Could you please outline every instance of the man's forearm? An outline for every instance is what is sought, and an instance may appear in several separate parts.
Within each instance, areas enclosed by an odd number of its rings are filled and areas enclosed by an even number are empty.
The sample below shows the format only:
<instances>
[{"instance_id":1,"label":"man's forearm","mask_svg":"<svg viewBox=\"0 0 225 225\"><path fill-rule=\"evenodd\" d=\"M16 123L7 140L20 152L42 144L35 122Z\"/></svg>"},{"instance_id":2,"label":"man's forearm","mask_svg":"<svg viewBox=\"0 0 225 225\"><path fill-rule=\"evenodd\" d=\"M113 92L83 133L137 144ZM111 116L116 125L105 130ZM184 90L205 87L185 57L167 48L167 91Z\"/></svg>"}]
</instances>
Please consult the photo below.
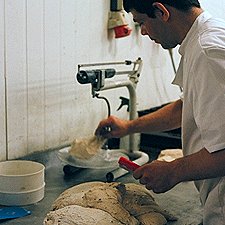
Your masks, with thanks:
<instances>
[{"instance_id":1,"label":"man's forearm","mask_svg":"<svg viewBox=\"0 0 225 225\"><path fill-rule=\"evenodd\" d=\"M175 176L177 180L178 178L178 182L187 181L191 181L198 180L207 179L225 176L225 149L213 153L209 153L205 148L198 152L193 154L176 160L172 162L174 164Z\"/></svg>"},{"instance_id":2,"label":"man's forearm","mask_svg":"<svg viewBox=\"0 0 225 225\"><path fill-rule=\"evenodd\" d=\"M182 108L182 101L180 100L176 100L178 101L169 104L160 109L155 112L148 114L130 122L129 127L130 134L131 133L140 133L149 132L164 131L178 128L181 126Z\"/></svg>"}]
</instances>

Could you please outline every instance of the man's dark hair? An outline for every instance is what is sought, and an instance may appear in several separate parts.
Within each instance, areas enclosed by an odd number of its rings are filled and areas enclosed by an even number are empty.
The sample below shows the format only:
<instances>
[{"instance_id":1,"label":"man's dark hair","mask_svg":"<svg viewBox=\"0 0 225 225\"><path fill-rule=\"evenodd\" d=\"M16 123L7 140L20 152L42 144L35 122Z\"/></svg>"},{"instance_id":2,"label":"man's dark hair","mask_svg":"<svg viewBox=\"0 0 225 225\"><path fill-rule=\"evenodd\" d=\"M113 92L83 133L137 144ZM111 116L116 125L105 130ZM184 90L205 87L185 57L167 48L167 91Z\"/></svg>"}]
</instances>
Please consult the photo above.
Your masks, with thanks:
<instances>
[{"instance_id":1,"label":"man's dark hair","mask_svg":"<svg viewBox=\"0 0 225 225\"><path fill-rule=\"evenodd\" d=\"M187 11L191 8L193 7L197 7L199 8L201 7L199 1L197 0L123 0L123 3L125 11L129 12L133 9L140 13L145 14L146 14L150 17L155 17L154 13L155 9L152 5L155 2L157 2L171 6L179 10L183 11Z\"/></svg>"}]
</instances>

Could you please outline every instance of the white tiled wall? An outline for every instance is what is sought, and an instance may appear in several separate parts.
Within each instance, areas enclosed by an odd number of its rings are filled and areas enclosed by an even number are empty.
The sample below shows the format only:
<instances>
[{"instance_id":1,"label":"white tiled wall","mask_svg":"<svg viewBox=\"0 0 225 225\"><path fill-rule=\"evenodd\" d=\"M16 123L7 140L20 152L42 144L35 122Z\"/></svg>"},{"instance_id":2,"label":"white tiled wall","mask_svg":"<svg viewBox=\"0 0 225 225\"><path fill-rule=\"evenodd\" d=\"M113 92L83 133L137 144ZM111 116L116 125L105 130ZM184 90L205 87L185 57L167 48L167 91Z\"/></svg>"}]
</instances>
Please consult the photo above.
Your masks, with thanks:
<instances>
[{"instance_id":1,"label":"white tiled wall","mask_svg":"<svg viewBox=\"0 0 225 225\"><path fill-rule=\"evenodd\" d=\"M4 53L5 55L4 48L4 1L0 1L0 28L1 26L0 33L0 159L5 159L6 155L6 139L5 116L5 88L4 69Z\"/></svg>"},{"instance_id":2,"label":"white tiled wall","mask_svg":"<svg viewBox=\"0 0 225 225\"><path fill-rule=\"evenodd\" d=\"M200 2L202 6L202 8L208 10L213 16L225 19L225 0L200 0Z\"/></svg>"},{"instance_id":3,"label":"white tiled wall","mask_svg":"<svg viewBox=\"0 0 225 225\"><path fill-rule=\"evenodd\" d=\"M178 98L180 92L178 88L170 84L174 75L168 52L139 34L139 30L135 28L128 14L127 19L133 29L132 34L126 38L115 39L111 32L107 33L107 23L110 0L0 0L0 138L0 160L13 159L37 151L42 151L69 143L76 137L86 136L93 133L99 121L107 115L105 103L92 98L89 85L81 85L77 83L75 78L78 63L85 63L132 60L141 57L145 63L137 88L138 102L138 109L144 109L162 104ZM112 107L112 113L125 118L128 116L125 108L118 112L116 110L120 103L119 96L128 97L127 90L123 89L114 91L107 91L103 94L109 99ZM208 8L213 7L219 16L224 16L224 0L210 1L205 0L201 2ZM175 51L176 65L179 57Z\"/></svg>"}]
</instances>

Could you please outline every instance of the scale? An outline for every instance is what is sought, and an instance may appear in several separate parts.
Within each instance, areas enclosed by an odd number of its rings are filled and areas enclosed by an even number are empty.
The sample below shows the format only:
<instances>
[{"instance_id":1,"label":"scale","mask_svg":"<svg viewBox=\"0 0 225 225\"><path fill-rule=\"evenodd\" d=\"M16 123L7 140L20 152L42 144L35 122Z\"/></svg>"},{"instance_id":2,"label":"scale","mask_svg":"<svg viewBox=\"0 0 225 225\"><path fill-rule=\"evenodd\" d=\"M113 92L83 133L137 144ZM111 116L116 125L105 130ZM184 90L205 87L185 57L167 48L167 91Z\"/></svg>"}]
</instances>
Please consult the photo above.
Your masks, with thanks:
<instances>
[{"instance_id":1,"label":"scale","mask_svg":"<svg viewBox=\"0 0 225 225\"><path fill-rule=\"evenodd\" d=\"M132 120L137 118L137 110L136 106L137 102L136 93L136 88L142 67L143 63L140 57L134 61L127 60L123 62L108 62L104 63L82 64L78 65L77 81L81 84L91 84L92 89L91 90L92 97L104 100L107 104L108 110L108 116L110 116L110 105L108 100L104 97L99 95L99 92L112 89L122 88L124 87L128 89L129 95L129 119ZM97 155L88 160L84 160L78 159L74 157L69 154L69 147L64 148L58 151L58 158L68 165L80 168L105 169L112 169L112 171L106 174L107 181L112 181L122 176L129 172L121 167L120 169L118 162L120 157L124 157L131 160L139 165L143 165L149 161L149 158L147 154L138 150L139 140L137 134L130 134L129 137L129 146L128 150L120 149L100 149ZM120 67L118 66L125 66L126 68L125 70L115 69ZM90 70L85 70L82 68L87 68L88 66L93 68ZM128 66L133 68L127 70L127 67Z\"/></svg>"}]
</instances>

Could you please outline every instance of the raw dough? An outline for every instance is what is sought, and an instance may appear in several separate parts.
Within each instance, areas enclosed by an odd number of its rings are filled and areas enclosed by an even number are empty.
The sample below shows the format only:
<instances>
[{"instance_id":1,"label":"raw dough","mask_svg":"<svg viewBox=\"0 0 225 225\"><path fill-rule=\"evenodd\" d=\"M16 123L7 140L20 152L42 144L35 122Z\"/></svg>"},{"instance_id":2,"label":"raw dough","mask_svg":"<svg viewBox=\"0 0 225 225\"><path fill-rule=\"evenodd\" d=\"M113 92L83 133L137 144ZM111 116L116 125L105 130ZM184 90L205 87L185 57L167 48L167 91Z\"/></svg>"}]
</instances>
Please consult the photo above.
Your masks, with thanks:
<instances>
[{"instance_id":1,"label":"raw dough","mask_svg":"<svg viewBox=\"0 0 225 225\"><path fill-rule=\"evenodd\" d=\"M105 186L98 188L100 187L95 187L91 189L84 195L84 200L86 208L87 207L95 208L103 210L107 212L112 216L119 221L124 224L134 225L138 225L139 224L135 217L131 216L130 214L121 204L122 200L120 191L116 188L118 184L110 184Z\"/></svg>"},{"instance_id":2,"label":"raw dough","mask_svg":"<svg viewBox=\"0 0 225 225\"><path fill-rule=\"evenodd\" d=\"M104 225L113 224L114 222L110 223L110 219L103 220L97 223L93 222L93 214L88 209L96 209L110 215L116 223L114 224L133 225L165 225L170 220L176 220L176 218L164 210L157 204L152 196L150 191L143 186L139 184L132 183L124 184L116 182L111 183L99 182L87 182L75 186L63 192L55 201L52 207L54 211L50 212L45 219L44 225L60 225L64 223L56 223L59 219L69 225L71 224L77 225L77 221L76 216L78 216L75 211L75 206L87 209L79 211L79 217L85 219L85 225L94 225L92 224ZM95 215L98 215L97 211ZM100 215L99 218L103 218ZM68 223L67 220L71 220Z\"/></svg>"},{"instance_id":3,"label":"raw dough","mask_svg":"<svg viewBox=\"0 0 225 225\"><path fill-rule=\"evenodd\" d=\"M44 221L44 225L124 225L115 219L108 213L99 209L87 208L75 205L70 205L72 206L67 206L58 210L48 213Z\"/></svg>"},{"instance_id":4,"label":"raw dough","mask_svg":"<svg viewBox=\"0 0 225 225\"><path fill-rule=\"evenodd\" d=\"M126 190L123 197L123 201L122 203L124 207L128 210L130 214L138 219L140 223L144 225L146 224L150 225L159 224L166 224L168 220L172 221L177 219L177 218L161 208L155 201L150 191L149 191L143 186L138 184L132 183L127 183L129 184L125 184ZM148 221L148 223L145 222Z\"/></svg>"},{"instance_id":5,"label":"raw dough","mask_svg":"<svg viewBox=\"0 0 225 225\"><path fill-rule=\"evenodd\" d=\"M179 158L183 157L183 153L182 149L165 149L167 150L162 150L159 155L157 159L157 160L161 161L165 161L170 162L178 158Z\"/></svg>"},{"instance_id":6,"label":"raw dough","mask_svg":"<svg viewBox=\"0 0 225 225\"><path fill-rule=\"evenodd\" d=\"M138 217L139 220L141 225L163 225L167 224L167 221L163 215L159 213L153 212L149 213L143 214Z\"/></svg>"},{"instance_id":7,"label":"raw dough","mask_svg":"<svg viewBox=\"0 0 225 225\"><path fill-rule=\"evenodd\" d=\"M67 190L59 196L53 204L53 209L59 209L66 206L71 205L77 205L90 208L97 208L109 213L113 217L119 221L124 224L135 225L139 224L135 217L131 216L127 210L121 205L122 200L120 191L117 187L118 183L90 182L84 183L73 187Z\"/></svg>"},{"instance_id":8,"label":"raw dough","mask_svg":"<svg viewBox=\"0 0 225 225\"><path fill-rule=\"evenodd\" d=\"M87 160L91 158L97 154L106 140L101 137L93 136L88 138L76 139L74 140L69 151L69 154L79 159Z\"/></svg>"},{"instance_id":9,"label":"raw dough","mask_svg":"<svg viewBox=\"0 0 225 225\"><path fill-rule=\"evenodd\" d=\"M62 193L61 193L57 199L53 202L52 209L55 210L62 208L69 205L80 205L80 206L84 205L83 202L83 198L85 193L91 189L91 187L102 187L104 183L102 182L85 182L87 183L82 183L78 185L72 187L66 190Z\"/></svg>"}]
</instances>

